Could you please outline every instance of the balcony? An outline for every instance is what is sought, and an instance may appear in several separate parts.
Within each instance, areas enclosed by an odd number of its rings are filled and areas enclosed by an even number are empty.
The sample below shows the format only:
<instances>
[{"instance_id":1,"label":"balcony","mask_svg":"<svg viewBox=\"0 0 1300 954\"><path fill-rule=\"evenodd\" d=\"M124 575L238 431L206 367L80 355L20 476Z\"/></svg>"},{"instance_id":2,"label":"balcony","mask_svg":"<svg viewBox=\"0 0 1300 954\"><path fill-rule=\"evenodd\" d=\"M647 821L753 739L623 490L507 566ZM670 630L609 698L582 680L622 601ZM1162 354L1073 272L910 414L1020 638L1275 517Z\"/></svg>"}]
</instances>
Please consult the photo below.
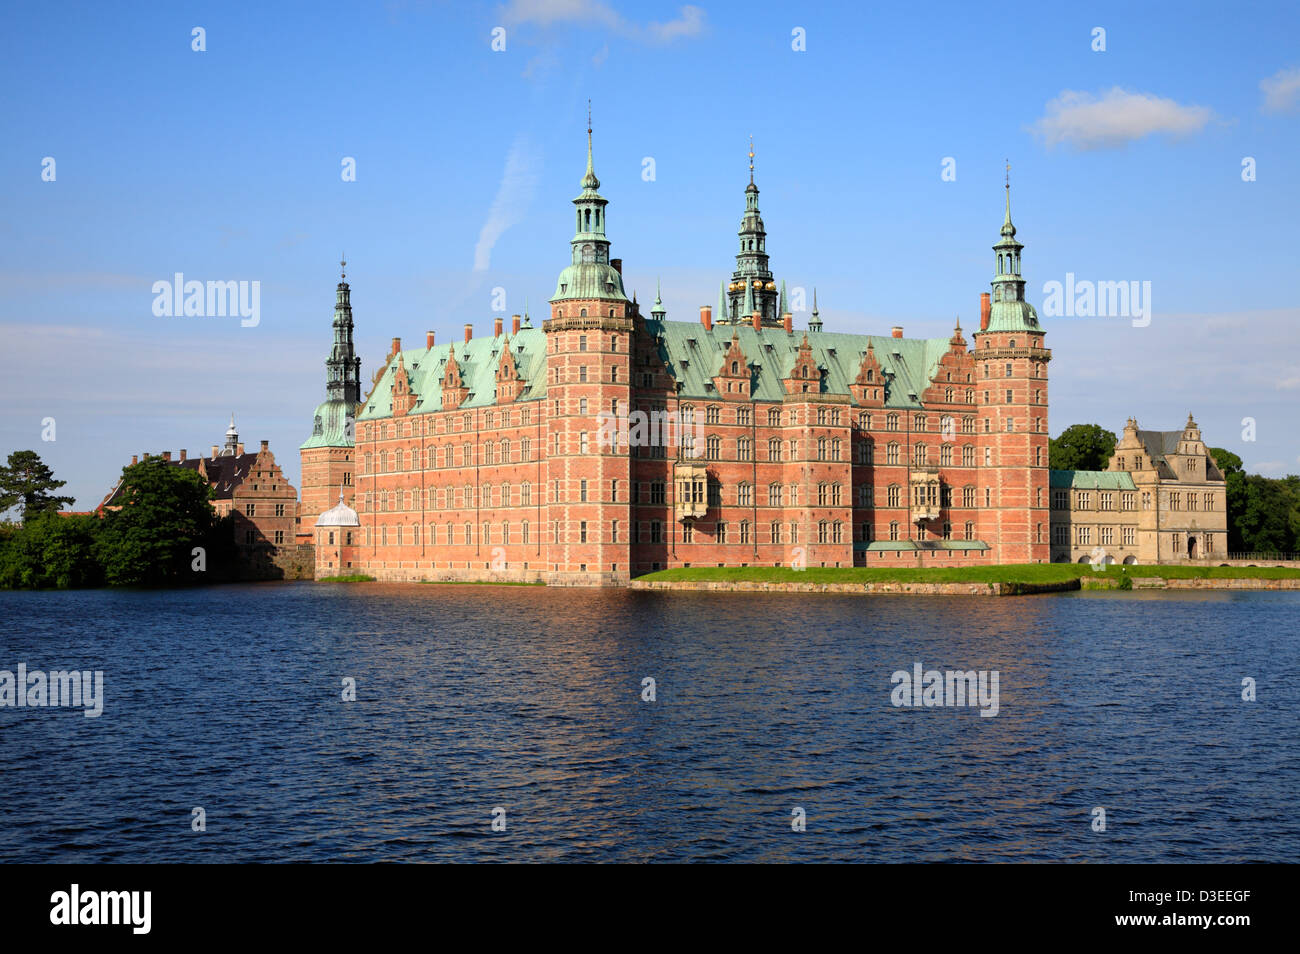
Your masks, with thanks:
<instances>
[{"instance_id":1,"label":"balcony","mask_svg":"<svg viewBox=\"0 0 1300 954\"><path fill-rule=\"evenodd\" d=\"M707 513L708 483L706 465L702 463L677 463L674 468L675 491L674 496L674 519L679 522L702 518Z\"/></svg>"}]
</instances>

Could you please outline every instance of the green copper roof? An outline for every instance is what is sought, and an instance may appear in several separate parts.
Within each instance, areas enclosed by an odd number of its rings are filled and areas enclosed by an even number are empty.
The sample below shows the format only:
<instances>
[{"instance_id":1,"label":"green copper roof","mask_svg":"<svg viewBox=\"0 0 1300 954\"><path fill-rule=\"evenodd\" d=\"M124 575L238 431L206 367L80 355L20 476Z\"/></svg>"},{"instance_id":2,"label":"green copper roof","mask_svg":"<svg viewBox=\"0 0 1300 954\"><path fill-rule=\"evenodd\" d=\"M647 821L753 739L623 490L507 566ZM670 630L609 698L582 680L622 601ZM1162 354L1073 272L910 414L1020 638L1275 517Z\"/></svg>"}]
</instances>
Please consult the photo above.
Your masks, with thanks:
<instances>
[{"instance_id":1,"label":"green copper roof","mask_svg":"<svg viewBox=\"0 0 1300 954\"><path fill-rule=\"evenodd\" d=\"M1126 471L1051 470L1049 479L1050 487L1058 489L1068 488L1077 489L1121 490L1135 490L1136 486L1130 474Z\"/></svg>"},{"instance_id":2,"label":"green copper roof","mask_svg":"<svg viewBox=\"0 0 1300 954\"><path fill-rule=\"evenodd\" d=\"M660 353L670 372L682 385L682 396L697 399L719 399L723 397L711 388L712 379L719 369L734 332L751 369L756 370L752 392L755 401L780 401L787 393L782 382L791 372L805 333L800 329L789 335L781 328L764 327L758 332L750 325L716 325L708 331L700 323L646 320L647 333L660 338ZM827 370L824 393L849 395L849 384L856 379L869 342L886 378L886 408L919 408L920 397L937 371L939 360L950 348L949 338L916 339L836 333L808 330L807 336L815 363Z\"/></svg>"},{"instance_id":3,"label":"green copper roof","mask_svg":"<svg viewBox=\"0 0 1300 954\"><path fill-rule=\"evenodd\" d=\"M621 276L611 265L595 262L584 262L568 266L559 274L555 293L551 299L552 302L565 300L598 298L602 299L627 300Z\"/></svg>"},{"instance_id":4,"label":"green copper roof","mask_svg":"<svg viewBox=\"0 0 1300 954\"><path fill-rule=\"evenodd\" d=\"M320 447L354 447L354 436L347 424L352 409L347 402L326 400L315 409L312 435L300 445L300 449Z\"/></svg>"},{"instance_id":5,"label":"green copper roof","mask_svg":"<svg viewBox=\"0 0 1300 954\"><path fill-rule=\"evenodd\" d=\"M468 342L401 351L402 362L407 371L411 387L418 401L410 413L416 414L442 410L442 380L448 358L454 347L455 359L468 394L461 406L467 408L491 406L495 404L496 375L503 347L509 346L518 371L527 385L517 400L523 401L545 397L546 392L545 357L545 335L540 328L524 327L518 334L475 338ZM368 420L391 415L393 382L397 360L389 362L358 415L357 420Z\"/></svg>"}]
</instances>

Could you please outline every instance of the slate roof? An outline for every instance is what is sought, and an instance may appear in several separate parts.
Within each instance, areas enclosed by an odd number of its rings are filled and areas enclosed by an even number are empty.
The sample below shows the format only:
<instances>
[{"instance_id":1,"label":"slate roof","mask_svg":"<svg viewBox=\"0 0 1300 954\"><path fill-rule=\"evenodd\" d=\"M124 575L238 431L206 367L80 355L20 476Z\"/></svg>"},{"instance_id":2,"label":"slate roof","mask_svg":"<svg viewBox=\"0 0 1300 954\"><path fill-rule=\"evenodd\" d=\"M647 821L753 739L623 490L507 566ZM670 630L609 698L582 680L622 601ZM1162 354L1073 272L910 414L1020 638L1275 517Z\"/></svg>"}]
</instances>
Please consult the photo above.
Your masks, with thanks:
<instances>
[{"instance_id":1,"label":"slate roof","mask_svg":"<svg viewBox=\"0 0 1300 954\"><path fill-rule=\"evenodd\" d=\"M1137 430L1137 436L1154 462L1159 463L1168 455L1177 453L1178 445L1182 439L1184 431L1180 429L1175 431L1163 431Z\"/></svg>"},{"instance_id":2,"label":"slate roof","mask_svg":"<svg viewBox=\"0 0 1300 954\"><path fill-rule=\"evenodd\" d=\"M200 458L189 458L184 461L174 459L165 463L198 472L200 460L204 462L208 480L213 490L214 499L230 499L234 491L246 478L256 460L257 453L244 453L246 454ZM120 477L109 496L101 503L101 507L121 506L123 497L122 482ZM150 457L150 461L162 461L160 457Z\"/></svg>"}]
</instances>

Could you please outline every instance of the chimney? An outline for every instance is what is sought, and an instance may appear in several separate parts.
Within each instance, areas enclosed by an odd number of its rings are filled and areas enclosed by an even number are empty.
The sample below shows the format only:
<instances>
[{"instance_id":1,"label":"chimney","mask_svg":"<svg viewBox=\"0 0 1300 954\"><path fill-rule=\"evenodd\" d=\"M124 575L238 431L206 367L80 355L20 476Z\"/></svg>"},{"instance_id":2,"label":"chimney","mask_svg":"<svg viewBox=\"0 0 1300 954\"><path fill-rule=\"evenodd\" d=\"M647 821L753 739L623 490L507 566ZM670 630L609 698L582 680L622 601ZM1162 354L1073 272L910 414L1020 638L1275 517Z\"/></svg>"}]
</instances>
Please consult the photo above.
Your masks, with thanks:
<instances>
[{"instance_id":1,"label":"chimney","mask_svg":"<svg viewBox=\"0 0 1300 954\"><path fill-rule=\"evenodd\" d=\"M985 332L988 328L991 314L990 292L981 293L980 300L980 330Z\"/></svg>"},{"instance_id":2,"label":"chimney","mask_svg":"<svg viewBox=\"0 0 1300 954\"><path fill-rule=\"evenodd\" d=\"M131 461L131 465L135 466L138 462L138 455L132 455Z\"/></svg>"},{"instance_id":3,"label":"chimney","mask_svg":"<svg viewBox=\"0 0 1300 954\"><path fill-rule=\"evenodd\" d=\"M752 325L755 330L761 330L761 312L755 311L752 315Z\"/></svg>"},{"instance_id":4,"label":"chimney","mask_svg":"<svg viewBox=\"0 0 1300 954\"><path fill-rule=\"evenodd\" d=\"M610 259L610 264L621 277L622 274L622 262L621 258Z\"/></svg>"},{"instance_id":5,"label":"chimney","mask_svg":"<svg viewBox=\"0 0 1300 954\"><path fill-rule=\"evenodd\" d=\"M215 459L218 455L219 449L218 445L211 445L211 457Z\"/></svg>"},{"instance_id":6,"label":"chimney","mask_svg":"<svg viewBox=\"0 0 1300 954\"><path fill-rule=\"evenodd\" d=\"M401 349L401 341L400 337L393 337L392 340L390 355L394 356L398 354Z\"/></svg>"},{"instance_id":7,"label":"chimney","mask_svg":"<svg viewBox=\"0 0 1300 954\"><path fill-rule=\"evenodd\" d=\"M187 459L187 450L183 448L179 450L179 460L184 463Z\"/></svg>"},{"instance_id":8,"label":"chimney","mask_svg":"<svg viewBox=\"0 0 1300 954\"><path fill-rule=\"evenodd\" d=\"M512 334L516 336L519 332L521 327L521 316L516 314L512 316Z\"/></svg>"},{"instance_id":9,"label":"chimney","mask_svg":"<svg viewBox=\"0 0 1300 954\"><path fill-rule=\"evenodd\" d=\"M244 445L242 441L237 444L236 454L242 456L245 452Z\"/></svg>"},{"instance_id":10,"label":"chimney","mask_svg":"<svg viewBox=\"0 0 1300 954\"><path fill-rule=\"evenodd\" d=\"M435 332L431 330L426 332L426 349L433 350L435 343Z\"/></svg>"},{"instance_id":11,"label":"chimney","mask_svg":"<svg viewBox=\"0 0 1300 954\"><path fill-rule=\"evenodd\" d=\"M712 327L712 308L706 305L700 307L700 321L706 331L711 331Z\"/></svg>"},{"instance_id":12,"label":"chimney","mask_svg":"<svg viewBox=\"0 0 1300 954\"><path fill-rule=\"evenodd\" d=\"M260 440L260 452L264 453L268 452L269 446L268 440Z\"/></svg>"},{"instance_id":13,"label":"chimney","mask_svg":"<svg viewBox=\"0 0 1300 954\"><path fill-rule=\"evenodd\" d=\"M497 316L494 320L494 337L500 337L503 332L503 318Z\"/></svg>"},{"instance_id":14,"label":"chimney","mask_svg":"<svg viewBox=\"0 0 1300 954\"><path fill-rule=\"evenodd\" d=\"M893 326L891 330L892 338L899 339L903 338L903 328L900 326Z\"/></svg>"},{"instance_id":15,"label":"chimney","mask_svg":"<svg viewBox=\"0 0 1300 954\"><path fill-rule=\"evenodd\" d=\"M147 461L151 458L148 452L143 452L141 456L142 461Z\"/></svg>"},{"instance_id":16,"label":"chimney","mask_svg":"<svg viewBox=\"0 0 1300 954\"><path fill-rule=\"evenodd\" d=\"M163 452L162 456L164 461L170 462L171 458L171 452L172 451L168 450Z\"/></svg>"},{"instance_id":17,"label":"chimney","mask_svg":"<svg viewBox=\"0 0 1300 954\"><path fill-rule=\"evenodd\" d=\"M472 324L467 322L464 326L464 340L467 345L470 341L472 336Z\"/></svg>"},{"instance_id":18,"label":"chimney","mask_svg":"<svg viewBox=\"0 0 1300 954\"><path fill-rule=\"evenodd\" d=\"M783 316L783 323L785 334L793 334L792 317L792 313L785 313Z\"/></svg>"}]
</instances>

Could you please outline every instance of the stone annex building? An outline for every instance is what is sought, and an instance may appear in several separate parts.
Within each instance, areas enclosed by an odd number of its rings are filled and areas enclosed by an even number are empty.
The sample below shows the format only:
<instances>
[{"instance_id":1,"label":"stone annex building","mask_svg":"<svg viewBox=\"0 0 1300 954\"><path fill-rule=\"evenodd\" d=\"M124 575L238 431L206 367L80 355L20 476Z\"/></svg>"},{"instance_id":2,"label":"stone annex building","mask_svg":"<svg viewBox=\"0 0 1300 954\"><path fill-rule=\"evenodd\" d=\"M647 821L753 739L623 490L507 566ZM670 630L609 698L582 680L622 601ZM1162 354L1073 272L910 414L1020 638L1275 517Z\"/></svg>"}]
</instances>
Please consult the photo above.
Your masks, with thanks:
<instances>
[{"instance_id":1,"label":"stone annex building","mask_svg":"<svg viewBox=\"0 0 1300 954\"><path fill-rule=\"evenodd\" d=\"M1085 559L1149 561L1227 552L1223 481L1191 420L1182 432L1140 432L1131 420L1107 472L1050 472L1048 465L1048 367L1051 356L1036 311L1028 302L1008 190L990 292L982 294L979 327L967 338L959 324L947 338L859 335L824 330L815 301L807 327L797 329L771 269L751 161L734 272L696 321L669 321L658 296L648 315L624 291L620 259L613 258L588 132L587 166L577 198L569 263L559 274L546 320L496 319L490 336L475 337L467 323L463 341L403 349L398 338L363 397L346 273L337 287L326 401L316 408L311 436L302 446L301 540L316 544L318 576L359 571L384 580L521 579L581 585L614 585L655 569L687 566L941 566ZM638 415L679 424L668 433L640 426Z\"/></svg>"},{"instance_id":2,"label":"stone annex building","mask_svg":"<svg viewBox=\"0 0 1300 954\"><path fill-rule=\"evenodd\" d=\"M211 487L213 508L219 518L232 514L232 530L242 576L256 579L311 576L310 551L304 551L297 545L298 491L287 481L265 439L257 452L246 452L237 432L232 414L224 446L212 445L210 456L190 457L184 448L175 456L168 450L151 458L170 465L195 471ZM126 492L121 477L97 507L97 513L120 508L125 503ZM152 457L146 453L132 456L131 465Z\"/></svg>"}]
</instances>

